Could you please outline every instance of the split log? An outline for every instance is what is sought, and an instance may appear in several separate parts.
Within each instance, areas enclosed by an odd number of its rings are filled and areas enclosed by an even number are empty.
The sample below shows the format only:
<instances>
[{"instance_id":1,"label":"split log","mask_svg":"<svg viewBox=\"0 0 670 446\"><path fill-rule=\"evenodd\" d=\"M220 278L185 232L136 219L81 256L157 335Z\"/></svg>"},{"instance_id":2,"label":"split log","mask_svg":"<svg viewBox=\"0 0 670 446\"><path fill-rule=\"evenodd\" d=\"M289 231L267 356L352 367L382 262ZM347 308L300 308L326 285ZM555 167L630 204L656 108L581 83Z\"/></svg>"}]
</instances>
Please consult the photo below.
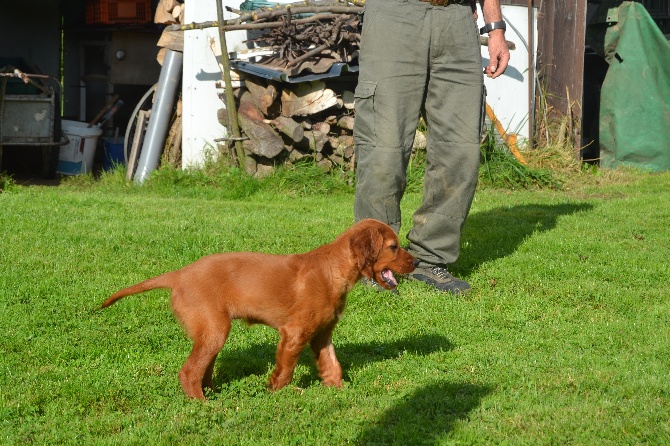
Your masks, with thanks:
<instances>
[{"instance_id":1,"label":"split log","mask_svg":"<svg viewBox=\"0 0 670 446\"><path fill-rule=\"evenodd\" d=\"M275 169L274 164L272 160L264 159L258 159L256 166L256 171L253 177L259 178L263 178L268 176L272 174Z\"/></svg>"},{"instance_id":2,"label":"split log","mask_svg":"<svg viewBox=\"0 0 670 446\"><path fill-rule=\"evenodd\" d=\"M179 4L174 7L174 8L171 13L174 18L177 22L178 23L183 23L184 11L184 5Z\"/></svg>"},{"instance_id":3,"label":"split log","mask_svg":"<svg viewBox=\"0 0 670 446\"><path fill-rule=\"evenodd\" d=\"M273 158L283 151L284 146L282 138L276 134L271 126L263 122L263 116L253 103L246 101L242 101L238 111L238 120L241 128L249 138L251 153L269 158Z\"/></svg>"},{"instance_id":4,"label":"split log","mask_svg":"<svg viewBox=\"0 0 670 446\"><path fill-rule=\"evenodd\" d=\"M328 143L333 150L336 150L340 144L339 141L338 137L334 136L330 135L332 136L329 136L329 140Z\"/></svg>"},{"instance_id":5,"label":"split log","mask_svg":"<svg viewBox=\"0 0 670 446\"><path fill-rule=\"evenodd\" d=\"M354 140L352 136L343 135L338 138L338 142L336 146L333 146L333 153L348 159L352 157L354 153Z\"/></svg>"},{"instance_id":6,"label":"split log","mask_svg":"<svg viewBox=\"0 0 670 446\"><path fill-rule=\"evenodd\" d=\"M343 129L349 130L353 130L354 126L354 117L349 115L344 115L338 120L337 125L337 126Z\"/></svg>"},{"instance_id":7,"label":"split log","mask_svg":"<svg viewBox=\"0 0 670 446\"><path fill-rule=\"evenodd\" d=\"M340 166L344 164L344 157L343 157L340 155L335 154L331 154L328 158L329 159L336 165L340 165Z\"/></svg>"},{"instance_id":8,"label":"split log","mask_svg":"<svg viewBox=\"0 0 670 446\"><path fill-rule=\"evenodd\" d=\"M263 122L262 115L252 102L246 101L242 101L238 111L238 121L241 129L250 140L244 141L244 148L253 154L270 158L276 157L284 148L283 140L273 129L270 125ZM226 109L219 109L217 113L218 120L225 126L228 127L228 115Z\"/></svg>"},{"instance_id":9,"label":"split log","mask_svg":"<svg viewBox=\"0 0 670 446\"><path fill-rule=\"evenodd\" d=\"M348 90L344 90L342 94L342 99L344 107L349 110L353 110L354 108L354 103L355 101L353 92Z\"/></svg>"},{"instance_id":10,"label":"split log","mask_svg":"<svg viewBox=\"0 0 670 446\"><path fill-rule=\"evenodd\" d=\"M306 82L300 83L295 90L291 90L287 89L283 90L281 99L282 105L282 115L287 117L298 116L306 116L315 114L327 109L337 104L337 98L333 90L326 88L324 82L320 81Z\"/></svg>"},{"instance_id":11,"label":"split log","mask_svg":"<svg viewBox=\"0 0 670 446\"><path fill-rule=\"evenodd\" d=\"M295 163L303 159L306 156L299 150L292 150L289 155L289 160L290 162Z\"/></svg>"},{"instance_id":12,"label":"split log","mask_svg":"<svg viewBox=\"0 0 670 446\"><path fill-rule=\"evenodd\" d=\"M413 143L412 149L414 150L423 149L426 147L427 139L426 135L422 132L421 132L417 129L415 132L415 137Z\"/></svg>"},{"instance_id":13,"label":"split log","mask_svg":"<svg viewBox=\"0 0 670 446\"><path fill-rule=\"evenodd\" d=\"M249 141L247 140L242 143L246 153L244 169L247 174L251 176L254 176L257 170L257 163L255 159L251 156L251 152L247 148L246 146Z\"/></svg>"},{"instance_id":14,"label":"split log","mask_svg":"<svg viewBox=\"0 0 670 446\"><path fill-rule=\"evenodd\" d=\"M329 138L327 134L314 130L310 130L305 133L303 140L296 144L298 148L312 152L321 153Z\"/></svg>"},{"instance_id":15,"label":"split log","mask_svg":"<svg viewBox=\"0 0 670 446\"><path fill-rule=\"evenodd\" d=\"M168 25L177 23L177 22L171 12L175 6L177 4L175 0L160 0L160 1L156 8L156 12L154 18L154 23L159 24L164 24Z\"/></svg>"},{"instance_id":16,"label":"split log","mask_svg":"<svg viewBox=\"0 0 670 446\"><path fill-rule=\"evenodd\" d=\"M333 162L327 158L324 158L324 159L317 162L317 166L324 172L326 173L330 171L333 167Z\"/></svg>"},{"instance_id":17,"label":"split log","mask_svg":"<svg viewBox=\"0 0 670 446\"><path fill-rule=\"evenodd\" d=\"M282 116L278 116L273 122L277 129L282 133L295 142L300 142L304 137L304 129L301 124L290 118Z\"/></svg>"},{"instance_id":18,"label":"split log","mask_svg":"<svg viewBox=\"0 0 670 446\"><path fill-rule=\"evenodd\" d=\"M314 124L313 123L312 129L319 132L326 134L330 133L330 126L328 123L324 122L318 122Z\"/></svg>"},{"instance_id":19,"label":"split log","mask_svg":"<svg viewBox=\"0 0 670 446\"><path fill-rule=\"evenodd\" d=\"M247 77L245 80L245 85L252 97L255 104L264 115L268 115L268 110L272 105L277 97L277 91L275 86L271 84L266 86L261 83L257 78Z\"/></svg>"},{"instance_id":20,"label":"split log","mask_svg":"<svg viewBox=\"0 0 670 446\"><path fill-rule=\"evenodd\" d=\"M176 168L181 165L181 152L182 130L182 101L178 100L176 108L176 115L172 126L168 134L168 140L170 143L170 150L166 152L166 161L174 167Z\"/></svg>"},{"instance_id":21,"label":"split log","mask_svg":"<svg viewBox=\"0 0 670 446\"><path fill-rule=\"evenodd\" d=\"M183 53L184 49L184 32L167 31L163 31L156 46L163 48L167 48L179 52Z\"/></svg>"}]
</instances>

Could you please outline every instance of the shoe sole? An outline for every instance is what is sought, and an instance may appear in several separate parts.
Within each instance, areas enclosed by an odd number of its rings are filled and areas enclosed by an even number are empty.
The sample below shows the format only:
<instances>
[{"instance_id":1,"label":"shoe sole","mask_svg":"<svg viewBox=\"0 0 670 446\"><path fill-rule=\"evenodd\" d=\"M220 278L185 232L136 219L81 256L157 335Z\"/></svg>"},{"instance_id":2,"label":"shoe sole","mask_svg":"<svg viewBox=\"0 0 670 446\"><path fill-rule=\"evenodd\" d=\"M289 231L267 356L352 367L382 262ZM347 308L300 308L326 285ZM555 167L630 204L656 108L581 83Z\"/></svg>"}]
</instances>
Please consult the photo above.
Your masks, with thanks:
<instances>
[{"instance_id":1,"label":"shoe sole","mask_svg":"<svg viewBox=\"0 0 670 446\"><path fill-rule=\"evenodd\" d=\"M451 287L445 286L448 284L442 284L427 276L420 274L412 274L408 277L410 277L414 280L422 282L434 288L439 291L455 295L465 295L472 289L467 282L457 279L450 283L454 285ZM467 287L458 287L456 283L461 282L467 285Z\"/></svg>"}]
</instances>

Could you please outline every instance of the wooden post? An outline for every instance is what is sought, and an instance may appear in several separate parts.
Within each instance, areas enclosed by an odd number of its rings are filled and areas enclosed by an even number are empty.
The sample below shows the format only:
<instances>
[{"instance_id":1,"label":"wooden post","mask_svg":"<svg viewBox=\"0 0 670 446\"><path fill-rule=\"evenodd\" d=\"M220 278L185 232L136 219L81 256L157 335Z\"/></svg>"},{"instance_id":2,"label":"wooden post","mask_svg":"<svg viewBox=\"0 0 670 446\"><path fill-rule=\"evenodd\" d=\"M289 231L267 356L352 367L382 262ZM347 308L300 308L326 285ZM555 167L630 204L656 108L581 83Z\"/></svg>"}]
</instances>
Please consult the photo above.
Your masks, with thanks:
<instances>
[{"instance_id":1,"label":"wooden post","mask_svg":"<svg viewBox=\"0 0 670 446\"><path fill-rule=\"evenodd\" d=\"M225 36L222 0L216 0L217 6L218 29L219 33L221 52L222 74L225 87L226 107L228 111L229 123L229 129L231 130L234 141L235 150L238 166L244 169L245 163L245 154L242 144L234 95L232 87L232 82L230 72L230 63Z\"/></svg>"}]
</instances>

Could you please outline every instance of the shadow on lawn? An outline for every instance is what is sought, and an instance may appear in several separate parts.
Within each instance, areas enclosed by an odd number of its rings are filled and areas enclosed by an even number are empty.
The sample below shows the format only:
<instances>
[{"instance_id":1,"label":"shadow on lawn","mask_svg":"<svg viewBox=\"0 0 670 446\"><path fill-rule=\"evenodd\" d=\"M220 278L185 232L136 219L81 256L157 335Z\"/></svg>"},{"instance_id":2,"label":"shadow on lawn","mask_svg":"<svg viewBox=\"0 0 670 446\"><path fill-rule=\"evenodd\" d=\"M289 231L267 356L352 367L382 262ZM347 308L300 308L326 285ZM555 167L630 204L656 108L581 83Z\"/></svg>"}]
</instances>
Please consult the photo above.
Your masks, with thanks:
<instances>
[{"instance_id":1,"label":"shadow on lawn","mask_svg":"<svg viewBox=\"0 0 670 446\"><path fill-rule=\"evenodd\" d=\"M413 393L404 397L393 407L386 411L376 423L364 429L356 442L358 444L431 444L438 443L440 439L454 428L454 424L459 420L467 420L470 412L481 404L481 400L493 389L487 387L466 383L437 382L420 388Z\"/></svg>"},{"instance_id":2,"label":"shadow on lawn","mask_svg":"<svg viewBox=\"0 0 670 446\"><path fill-rule=\"evenodd\" d=\"M462 235L462 239L465 244L462 248L460 258L453 267L453 272L463 276L467 276L485 262L499 258L505 257L513 253L523 241L535 233L547 231L554 229L560 217L577 213L589 211L594 207L588 203L564 203L555 205L539 204L532 204L507 207L500 207L483 212L471 213L467 220Z\"/></svg>"},{"instance_id":3,"label":"shadow on lawn","mask_svg":"<svg viewBox=\"0 0 670 446\"><path fill-rule=\"evenodd\" d=\"M335 348L338 359L342 365L345 382L350 380L348 373L351 369L360 368L367 364L395 358L406 352L418 355L427 355L435 352L451 350L453 346L446 337L438 334L427 334L416 336L408 337L392 342L347 343L340 345L335 341ZM261 375L267 373L269 367L274 369L276 345L269 343L259 343L245 349L227 351L225 347L219 355L215 369L213 379L217 393L224 384L238 380L251 375ZM311 349L307 346L300 359L300 364L311 366L311 373L295 384L305 388L319 379Z\"/></svg>"}]
</instances>

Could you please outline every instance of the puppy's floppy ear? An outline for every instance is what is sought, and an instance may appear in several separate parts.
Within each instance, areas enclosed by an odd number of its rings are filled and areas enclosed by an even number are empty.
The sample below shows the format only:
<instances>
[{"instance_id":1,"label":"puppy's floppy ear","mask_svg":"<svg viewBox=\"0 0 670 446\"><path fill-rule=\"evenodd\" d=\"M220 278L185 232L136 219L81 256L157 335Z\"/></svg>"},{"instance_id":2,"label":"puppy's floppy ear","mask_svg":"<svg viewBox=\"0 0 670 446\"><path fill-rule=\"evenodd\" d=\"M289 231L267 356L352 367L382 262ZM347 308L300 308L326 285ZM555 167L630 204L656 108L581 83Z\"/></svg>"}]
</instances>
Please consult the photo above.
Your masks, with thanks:
<instances>
[{"instance_id":1,"label":"puppy's floppy ear","mask_svg":"<svg viewBox=\"0 0 670 446\"><path fill-rule=\"evenodd\" d=\"M352 236L350 240L350 249L357 263L358 268L365 277L372 279L374 274L373 269L373 265L379 256L383 246L383 236L377 228L365 228Z\"/></svg>"}]
</instances>

